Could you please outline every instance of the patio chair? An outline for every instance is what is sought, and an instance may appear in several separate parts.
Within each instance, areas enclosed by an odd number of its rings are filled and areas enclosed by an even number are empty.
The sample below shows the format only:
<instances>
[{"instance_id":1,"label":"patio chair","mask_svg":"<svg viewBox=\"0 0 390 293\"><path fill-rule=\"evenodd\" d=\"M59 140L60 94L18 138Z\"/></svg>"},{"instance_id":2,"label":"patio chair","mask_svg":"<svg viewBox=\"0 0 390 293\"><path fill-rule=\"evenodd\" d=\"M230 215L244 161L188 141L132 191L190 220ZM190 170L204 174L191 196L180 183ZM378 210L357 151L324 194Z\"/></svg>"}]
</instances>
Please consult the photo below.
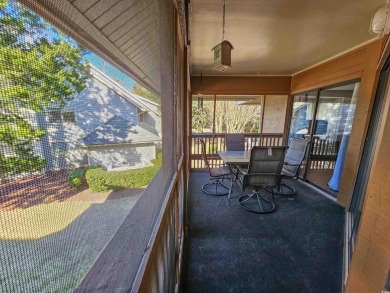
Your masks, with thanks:
<instances>
[{"instance_id":1,"label":"patio chair","mask_svg":"<svg viewBox=\"0 0 390 293\"><path fill-rule=\"evenodd\" d=\"M270 199L266 198L267 193L261 194L259 190L269 188L272 193L272 198L274 198L273 189L278 185L284 159L286 147L256 147L258 146L252 148L250 158L249 166L247 170L239 169L238 181L241 185L243 191L249 187L253 188L252 194L239 196L238 200L239 204L245 209L251 212L261 214L272 213L275 209L275 203Z\"/></svg>"},{"instance_id":2,"label":"patio chair","mask_svg":"<svg viewBox=\"0 0 390 293\"><path fill-rule=\"evenodd\" d=\"M211 182L203 185L201 190L207 194L218 196L227 195L231 189L223 183L224 180L230 177L231 174L229 168L224 166L217 168L211 168L208 159L206 152L206 147L205 143L201 138L199 140L201 144L202 154L202 158L207 169L208 169Z\"/></svg>"},{"instance_id":3,"label":"patio chair","mask_svg":"<svg viewBox=\"0 0 390 293\"><path fill-rule=\"evenodd\" d=\"M245 135L241 133L236 133L232 134L226 134L225 137L225 145L226 151L245 151ZM240 164L240 166L235 165L233 164L229 164L228 166L230 170L232 175L231 190L228 197L230 200L230 196L234 185L237 179L238 173L238 167L244 168L248 168L248 164Z\"/></svg>"},{"instance_id":4,"label":"patio chair","mask_svg":"<svg viewBox=\"0 0 390 293\"><path fill-rule=\"evenodd\" d=\"M310 144L310 140L295 138L291 138L289 146L287 150L281 174L280 181L277 187L273 191L274 193L282 195L291 196L295 194L296 192L294 188L286 184L284 180L298 180L300 171L304 160L306 156L306 153Z\"/></svg>"},{"instance_id":5,"label":"patio chair","mask_svg":"<svg viewBox=\"0 0 390 293\"><path fill-rule=\"evenodd\" d=\"M245 135L240 133L241 134L226 134L225 137L225 142L226 150L229 151L245 151Z\"/></svg>"}]
</instances>

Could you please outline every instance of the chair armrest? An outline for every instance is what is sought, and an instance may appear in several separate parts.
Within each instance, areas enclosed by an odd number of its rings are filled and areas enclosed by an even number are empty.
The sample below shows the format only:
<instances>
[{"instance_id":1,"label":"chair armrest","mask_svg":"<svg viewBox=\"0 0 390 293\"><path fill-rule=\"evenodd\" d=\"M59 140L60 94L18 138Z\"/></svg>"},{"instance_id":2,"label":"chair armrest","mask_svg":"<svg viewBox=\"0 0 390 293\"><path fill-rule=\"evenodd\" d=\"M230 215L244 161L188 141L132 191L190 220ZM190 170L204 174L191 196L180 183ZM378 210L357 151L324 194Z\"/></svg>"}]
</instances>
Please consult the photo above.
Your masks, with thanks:
<instances>
[{"instance_id":1,"label":"chair armrest","mask_svg":"<svg viewBox=\"0 0 390 293\"><path fill-rule=\"evenodd\" d=\"M284 162L283 165L292 166L300 166L304 163L300 164L290 164L286 162Z\"/></svg>"},{"instance_id":2,"label":"chair armrest","mask_svg":"<svg viewBox=\"0 0 390 293\"><path fill-rule=\"evenodd\" d=\"M281 174L271 173L252 173L250 174L246 174L244 175L251 176L281 176Z\"/></svg>"}]
</instances>

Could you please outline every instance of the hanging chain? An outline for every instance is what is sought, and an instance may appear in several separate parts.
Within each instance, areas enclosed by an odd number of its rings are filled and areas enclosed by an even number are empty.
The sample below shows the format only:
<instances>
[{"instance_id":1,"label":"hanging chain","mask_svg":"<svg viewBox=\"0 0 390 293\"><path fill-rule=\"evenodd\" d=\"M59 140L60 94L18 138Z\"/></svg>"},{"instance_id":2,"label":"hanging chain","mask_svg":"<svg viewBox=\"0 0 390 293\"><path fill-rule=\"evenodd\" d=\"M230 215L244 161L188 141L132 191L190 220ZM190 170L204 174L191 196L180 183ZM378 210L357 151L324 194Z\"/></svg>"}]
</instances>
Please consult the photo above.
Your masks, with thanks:
<instances>
[{"instance_id":1,"label":"hanging chain","mask_svg":"<svg viewBox=\"0 0 390 293\"><path fill-rule=\"evenodd\" d=\"M222 30L223 28L222 37L222 41L224 41L225 27L225 5L226 7L225 2L225 0L224 0L223 11L223 17Z\"/></svg>"}]
</instances>

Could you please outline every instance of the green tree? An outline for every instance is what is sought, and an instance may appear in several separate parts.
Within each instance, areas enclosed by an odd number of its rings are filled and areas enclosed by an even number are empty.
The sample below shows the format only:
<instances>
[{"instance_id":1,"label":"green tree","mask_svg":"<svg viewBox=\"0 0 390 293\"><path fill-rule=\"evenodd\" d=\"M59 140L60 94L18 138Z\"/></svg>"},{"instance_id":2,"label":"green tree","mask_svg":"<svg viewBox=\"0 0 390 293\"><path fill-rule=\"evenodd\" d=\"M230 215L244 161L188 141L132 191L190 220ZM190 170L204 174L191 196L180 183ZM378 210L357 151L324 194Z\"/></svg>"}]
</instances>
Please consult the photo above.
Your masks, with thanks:
<instances>
[{"instance_id":1,"label":"green tree","mask_svg":"<svg viewBox=\"0 0 390 293\"><path fill-rule=\"evenodd\" d=\"M13 1L0 0L0 149L0 176L5 177L22 173L42 170L46 164L46 160L34 152L34 143L39 142L45 134L45 130L37 128L26 115L30 113L42 113L48 107L53 106L62 107L66 101L71 99L74 94L81 91L86 85L86 80L89 76L89 66L82 61L84 50L72 40L59 32L36 15Z\"/></svg>"},{"instance_id":2,"label":"green tree","mask_svg":"<svg viewBox=\"0 0 390 293\"><path fill-rule=\"evenodd\" d=\"M136 82L133 86L132 91L133 93L149 100L158 104L160 104L160 99L155 95L151 92L137 83Z\"/></svg>"},{"instance_id":3,"label":"green tree","mask_svg":"<svg viewBox=\"0 0 390 293\"><path fill-rule=\"evenodd\" d=\"M207 109L199 107L197 102L193 100L192 105L192 128L198 132L198 133L202 133L206 127L211 128L212 124L212 120L210 120L210 114L211 114L212 117L212 112L210 113Z\"/></svg>"}]
</instances>

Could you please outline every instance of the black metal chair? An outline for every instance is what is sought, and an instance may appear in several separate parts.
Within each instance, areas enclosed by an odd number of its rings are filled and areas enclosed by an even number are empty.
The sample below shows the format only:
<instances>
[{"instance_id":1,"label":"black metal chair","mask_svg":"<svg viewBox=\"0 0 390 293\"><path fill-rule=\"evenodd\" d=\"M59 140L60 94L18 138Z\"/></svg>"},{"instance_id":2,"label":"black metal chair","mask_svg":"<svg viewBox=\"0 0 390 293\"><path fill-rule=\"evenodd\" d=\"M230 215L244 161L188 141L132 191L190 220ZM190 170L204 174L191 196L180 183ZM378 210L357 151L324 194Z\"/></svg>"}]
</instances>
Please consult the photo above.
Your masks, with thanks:
<instances>
[{"instance_id":1,"label":"black metal chair","mask_svg":"<svg viewBox=\"0 0 390 293\"><path fill-rule=\"evenodd\" d=\"M202 153L202 157L203 161L209 172L211 182L203 185L201 190L207 194L218 196L227 195L231 189L223 183L224 180L230 177L231 173L228 167L211 168L209 162L208 157L206 151L206 147L205 142L201 139L199 139L201 145Z\"/></svg>"},{"instance_id":2,"label":"black metal chair","mask_svg":"<svg viewBox=\"0 0 390 293\"><path fill-rule=\"evenodd\" d=\"M282 195L291 196L295 194L296 192L294 188L286 184L284 180L298 180L299 178L300 171L307 153L311 141L305 139L291 138L289 146L287 150L281 174L280 181L277 187L273 191L274 193Z\"/></svg>"},{"instance_id":3,"label":"black metal chair","mask_svg":"<svg viewBox=\"0 0 390 293\"><path fill-rule=\"evenodd\" d=\"M251 212L261 214L269 213L275 210L275 203L270 199L266 198L267 194L265 189L269 187L272 193L272 198L274 198L273 189L278 184L285 154L286 147L282 146L283 147L253 147L251 151L249 166L247 170L239 169L238 180L244 192L247 187L252 187L253 191L252 194L239 196L238 200L239 204L245 209ZM260 190L263 189L265 193L261 195Z\"/></svg>"}]
</instances>

